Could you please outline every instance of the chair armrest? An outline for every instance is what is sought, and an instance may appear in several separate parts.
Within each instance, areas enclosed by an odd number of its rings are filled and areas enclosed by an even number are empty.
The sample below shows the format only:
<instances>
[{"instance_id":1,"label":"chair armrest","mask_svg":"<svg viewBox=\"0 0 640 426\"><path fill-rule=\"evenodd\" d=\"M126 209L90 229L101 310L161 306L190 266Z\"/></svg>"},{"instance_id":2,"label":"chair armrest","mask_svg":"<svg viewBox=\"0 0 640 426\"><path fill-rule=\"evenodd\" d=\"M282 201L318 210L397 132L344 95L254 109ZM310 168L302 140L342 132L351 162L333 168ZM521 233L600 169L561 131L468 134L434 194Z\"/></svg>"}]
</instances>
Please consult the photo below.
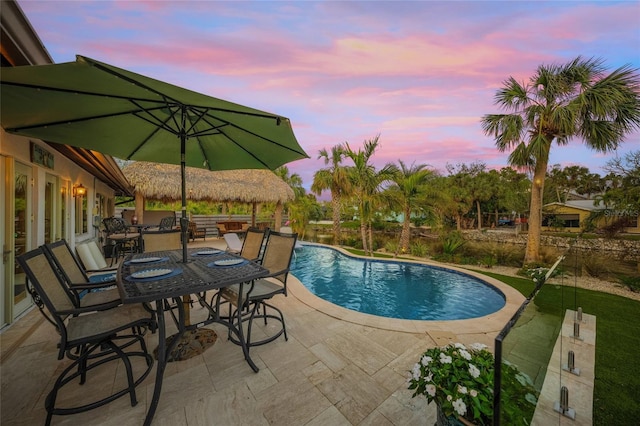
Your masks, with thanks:
<instances>
[{"instance_id":1,"label":"chair armrest","mask_svg":"<svg viewBox=\"0 0 640 426\"><path fill-rule=\"evenodd\" d=\"M70 288L75 291L87 290L91 290L103 288L109 288L115 286L115 281L109 281L111 282L91 283L79 283L75 284L75 283L70 284Z\"/></svg>"},{"instance_id":2,"label":"chair armrest","mask_svg":"<svg viewBox=\"0 0 640 426\"><path fill-rule=\"evenodd\" d=\"M61 315L66 315L77 316L84 313L96 312L101 311L112 308L117 306L121 303L120 300L111 302L98 305L94 305L85 307L81 307L67 310L62 310L57 312Z\"/></svg>"},{"instance_id":3,"label":"chair armrest","mask_svg":"<svg viewBox=\"0 0 640 426\"><path fill-rule=\"evenodd\" d=\"M285 269L275 272L269 272L269 274L257 279L273 277L289 273L290 269L291 268L285 268Z\"/></svg>"},{"instance_id":4,"label":"chair armrest","mask_svg":"<svg viewBox=\"0 0 640 426\"><path fill-rule=\"evenodd\" d=\"M106 273L114 271L117 271L118 267L119 266L108 266L110 267L99 269L88 269L84 271L87 273Z\"/></svg>"}]
</instances>

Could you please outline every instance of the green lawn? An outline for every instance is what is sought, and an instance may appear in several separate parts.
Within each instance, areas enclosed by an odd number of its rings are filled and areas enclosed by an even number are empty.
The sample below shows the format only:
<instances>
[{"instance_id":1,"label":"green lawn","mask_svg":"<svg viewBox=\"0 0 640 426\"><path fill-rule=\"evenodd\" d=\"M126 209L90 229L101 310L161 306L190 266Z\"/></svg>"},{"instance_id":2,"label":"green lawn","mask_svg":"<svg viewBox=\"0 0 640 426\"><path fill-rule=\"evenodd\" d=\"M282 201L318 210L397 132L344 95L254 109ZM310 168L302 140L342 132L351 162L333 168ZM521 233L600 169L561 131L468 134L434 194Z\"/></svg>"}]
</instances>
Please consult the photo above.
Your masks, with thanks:
<instances>
[{"instance_id":1,"label":"green lawn","mask_svg":"<svg viewBox=\"0 0 640 426\"><path fill-rule=\"evenodd\" d=\"M640 414L640 302L615 295L578 288L570 288L546 284L533 301L541 312L556 313L561 299L564 298L564 304L567 308L582 307L583 312L596 316L596 355L593 416L593 425L637 425ZM509 284L527 297L533 289L533 283L527 279L500 275L481 271L477 271Z\"/></svg>"}]
</instances>

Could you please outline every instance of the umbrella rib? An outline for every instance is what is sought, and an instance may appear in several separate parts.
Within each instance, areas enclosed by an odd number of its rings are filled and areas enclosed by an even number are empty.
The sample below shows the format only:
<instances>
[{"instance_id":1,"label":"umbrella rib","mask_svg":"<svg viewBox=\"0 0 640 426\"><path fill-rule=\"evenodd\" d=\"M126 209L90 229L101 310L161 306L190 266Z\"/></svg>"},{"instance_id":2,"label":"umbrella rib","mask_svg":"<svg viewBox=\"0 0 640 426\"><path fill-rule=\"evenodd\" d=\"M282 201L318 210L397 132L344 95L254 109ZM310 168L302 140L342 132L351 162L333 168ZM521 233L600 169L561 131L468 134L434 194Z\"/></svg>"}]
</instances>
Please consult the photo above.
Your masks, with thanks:
<instances>
[{"instance_id":1,"label":"umbrella rib","mask_svg":"<svg viewBox=\"0 0 640 426\"><path fill-rule=\"evenodd\" d=\"M155 126L159 126L171 133L178 135L179 133L179 125L175 119L176 113L179 111L172 109L176 106L169 103L166 103L161 107L150 109L146 109L140 105L139 105L134 101L130 101L135 105L139 107L141 111L137 111L132 114L137 117ZM152 111L162 109L167 108L171 113L166 120L163 120L159 117L153 114ZM173 128L166 123L172 118L175 125L175 128ZM147 113L153 119L151 119L140 114L141 113Z\"/></svg>"},{"instance_id":2,"label":"umbrella rib","mask_svg":"<svg viewBox=\"0 0 640 426\"><path fill-rule=\"evenodd\" d=\"M256 133L240 127L228 121L215 116L207 115L224 123L229 126L233 127L258 138L289 151L292 152L303 155L307 158L309 157L304 151L302 152L296 150L288 147L285 145ZM208 135L203 132L220 129L223 126L215 126L209 122L206 118L203 118L203 121L210 125L210 129L204 130L198 135ZM240 147L244 149L243 147L222 130L218 130L219 134L226 136L229 140Z\"/></svg>"},{"instance_id":3,"label":"umbrella rib","mask_svg":"<svg viewBox=\"0 0 640 426\"><path fill-rule=\"evenodd\" d=\"M177 99L173 98L158 90L154 89L143 83L135 79L126 76L110 68L106 67L99 63L94 61L89 58L83 57L84 59L89 61L91 65L107 73L114 75L137 86L143 88L164 98L170 99L178 104L183 104ZM264 112L259 112L241 111L230 109L214 107L208 107L204 106L201 108L205 108L208 110L212 110L242 115L246 115L265 118L270 118L279 120L282 118L276 115ZM181 89L186 90L177 86L173 86Z\"/></svg>"},{"instance_id":4,"label":"umbrella rib","mask_svg":"<svg viewBox=\"0 0 640 426\"><path fill-rule=\"evenodd\" d=\"M28 88L41 91L44 90L56 92L96 96L103 98L109 98L127 100L131 100L131 96L116 95L106 92L98 92L74 89L68 89L48 86L31 84L2 81L2 85ZM132 98L138 101L154 102L158 102L158 99L140 98Z\"/></svg>"},{"instance_id":5,"label":"umbrella rib","mask_svg":"<svg viewBox=\"0 0 640 426\"><path fill-rule=\"evenodd\" d=\"M73 119L68 119L51 122L43 123L39 123L35 125L22 126L16 127L8 128L5 130L15 132L32 129L59 125L79 123L92 120L104 118L115 117L123 115L134 115L143 118L136 114L141 111L133 110L129 111L123 111L115 113L111 113L99 115L95 115L88 117ZM152 109L164 108L159 106ZM142 111L150 111L148 109L144 110Z\"/></svg>"}]
</instances>

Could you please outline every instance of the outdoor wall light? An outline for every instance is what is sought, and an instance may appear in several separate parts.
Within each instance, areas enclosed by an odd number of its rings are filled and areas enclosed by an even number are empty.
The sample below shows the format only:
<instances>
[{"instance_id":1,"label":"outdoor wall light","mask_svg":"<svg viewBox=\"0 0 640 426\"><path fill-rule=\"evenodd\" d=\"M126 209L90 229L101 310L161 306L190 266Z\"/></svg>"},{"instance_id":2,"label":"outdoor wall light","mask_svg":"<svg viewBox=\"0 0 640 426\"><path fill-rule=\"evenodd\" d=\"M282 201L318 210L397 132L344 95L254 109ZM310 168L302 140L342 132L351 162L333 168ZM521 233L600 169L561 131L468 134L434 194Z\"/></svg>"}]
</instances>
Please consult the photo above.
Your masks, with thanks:
<instances>
[{"instance_id":1,"label":"outdoor wall light","mask_svg":"<svg viewBox=\"0 0 640 426\"><path fill-rule=\"evenodd\" d=\"M73 187L73 197L77 197L79 196L81 197L86 195L87 191L87 189L81 184L79 184Z\"/></svg>"}]
</instances>

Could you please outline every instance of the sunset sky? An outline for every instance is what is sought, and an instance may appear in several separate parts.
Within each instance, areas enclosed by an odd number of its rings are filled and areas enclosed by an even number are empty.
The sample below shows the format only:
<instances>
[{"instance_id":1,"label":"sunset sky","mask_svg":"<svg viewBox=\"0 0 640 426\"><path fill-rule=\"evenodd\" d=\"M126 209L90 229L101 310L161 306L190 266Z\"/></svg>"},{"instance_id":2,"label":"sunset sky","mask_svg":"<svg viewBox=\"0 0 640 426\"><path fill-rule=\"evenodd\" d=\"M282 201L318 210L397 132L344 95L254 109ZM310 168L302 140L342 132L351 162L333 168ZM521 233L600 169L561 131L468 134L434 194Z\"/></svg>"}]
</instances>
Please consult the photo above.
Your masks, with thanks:
<instances>
[{"instance_id":1,"label":"sunset sky","mask_svg":"<svg viewBox=\"0 0 640 426\"><path fill-rule=\"evenodd\" d=\"M318 151L347 141L354 148L379 134L381 143L372 163L380 167L388 162L423 163L444 173L446 164L482 162L490 168L506 167L508 154L497 152L493 139L484 135L479 122L483 115L500 112L493 103L495 92L510 75L525 83L541 64L563 64L578 56L602 58L612 70L627 64L640 68L640 1L450 1L382 2L330 1L326 2L286 1L79 1L23 0L18 2L55 62L71 62L79 54L216 97L289 117L299 142L311 158L288 164L290 170L303 178L305 188L310 186L314 172L325 165L318 158ZM568 147L553 147L550 164L585 166L595 173L615 154L604 155L585 149L581 140L574 140ZM640 149L640 134L636 133L617 151L619 155Z\"/></svg>"}]
</instances>

